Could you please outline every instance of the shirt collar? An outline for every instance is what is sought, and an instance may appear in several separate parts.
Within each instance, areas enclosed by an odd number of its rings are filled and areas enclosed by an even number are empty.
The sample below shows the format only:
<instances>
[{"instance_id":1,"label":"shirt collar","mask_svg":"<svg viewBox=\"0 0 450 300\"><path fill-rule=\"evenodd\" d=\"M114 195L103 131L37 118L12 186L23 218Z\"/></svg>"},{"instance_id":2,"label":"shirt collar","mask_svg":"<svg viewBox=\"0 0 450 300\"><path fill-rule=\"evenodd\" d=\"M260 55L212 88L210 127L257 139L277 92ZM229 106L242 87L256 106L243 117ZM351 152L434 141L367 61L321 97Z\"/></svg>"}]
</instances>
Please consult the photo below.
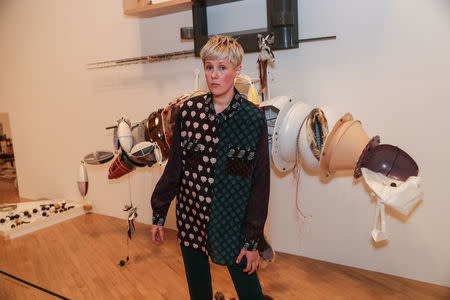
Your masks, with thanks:
<instances>
[{"instance_id":1,"label":"shirt collar","mask_svg":"<svg viewBox=\"0 0 450 300\"><path fill-rule=\"evenodd\" d=\"M236 88L234 88L234 95L231 101L227 107L220 113L215 115L215 111L212 94L208 93L205 101L206 107L205 109L208 114L208 118L214 117L212 118L219 116L224 120L230 119L236 112L241 104L243 100L243 98Z\"/></svg>"}]
</instances>

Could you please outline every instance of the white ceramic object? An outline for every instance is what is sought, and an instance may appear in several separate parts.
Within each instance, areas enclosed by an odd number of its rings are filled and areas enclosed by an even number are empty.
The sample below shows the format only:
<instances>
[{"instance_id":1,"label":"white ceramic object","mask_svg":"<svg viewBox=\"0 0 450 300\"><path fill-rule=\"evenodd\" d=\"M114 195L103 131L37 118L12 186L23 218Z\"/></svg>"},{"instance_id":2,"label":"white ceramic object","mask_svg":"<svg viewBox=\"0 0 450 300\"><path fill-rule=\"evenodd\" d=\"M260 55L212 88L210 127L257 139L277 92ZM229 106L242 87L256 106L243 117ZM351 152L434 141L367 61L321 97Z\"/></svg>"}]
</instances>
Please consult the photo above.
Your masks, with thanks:
<instances>
[{"instance_id":1,"label":"white ceramic object","mask_svg":"<svg viewBox=\"0 0 450 300\"><path fill-rule=\"evenodd\" d=\"M155 143L144 141L145 142L141 142L132 147L131 151L130 152L132 156L139 158L146 157L153 152L154 147Z\"/></svg>"},{"instance_id":2,"label":"white ceramic object","mask_svg":"<svg viewBox=\"0 0 450 300\"><path fill-rule=\"evenodd\" d=\"M138 144L132 147L131 154L129 157L132 160L140 164L145 164L149 166L152 166L157 160L155 156L155 150L157 146L157 142L150 142L146 141Z\"/></svg>"},{"instance_id":3,"label":"white ceramic object","mask_svg":"<svg viewBox=\"0 0 450 300\"><path fill-rule=\"evenodd\" d=\"M291 169L295 166L296 160L297 144L297 140L302 125L306 117L309 113L311 111L311 107L303 102L295 101L295 104L287 112L285 116L279 116L284 118L279 126L281 126L278 130L279 159L278 164L283 170L287 170Z\"/></svg>"},{"instance_id":4,"label":"white ceramic object","mask_svg":"<svg viewBox=\"0 0 450 300\"><path fill-rule=\"evenodd\" d=\"M279 101L283 104L277 116L275 124L274 131L272 137L272 153L273 163L276 168L281 172L285 172L292 168L295 164L285 160L282 156L283 147L281 142L285 142L289 137L285 136L285 131L289 126L287 117L292 107L299 101L292 98L288 96L278 96ZM296 140L296 137L292 137L292 139Z\"/></svg>"},{"instance_id":5,"label":"white ceramic object","mask_svg":"<svg viewBox=\"0 0 450 300\"><path fill-rule=\"evenodd\" d=\"M131 151L133 144L133 137L132 135L129 120L128 122L123 117L119 122L117 131L117 135L120 143L120 147L122 147L122 149L128 153Z\"/></svg>"},{"instance_id":6,"label":"white ceramic object","mask_svg":"<svg viewBox=\"0 0 450 300\"><path fill-rule=\"evenodd\" d=\"M264 112L267 123L268 129L268 134L269 140L268 142L270 161L274 165L272 149L273 151L273 144L275 128L278 118L279 113L283 108L289 101L291 97L283 96L279 96L281 97L276 97L265 101L260 104L260 108Z\"/></svg>"},{"instance_id":7,"label":"white ceramic object","mask_svg":"<svg viewBox=\"0 0 450 300\"><path fill-rule=\"evenodd\" d=\"M162 153L157 143L154 143L155 147L154 148L153 153L155 157L156 162L160 164L162 164L162 162L163 158Z\"/></svg>"}]
</instances>

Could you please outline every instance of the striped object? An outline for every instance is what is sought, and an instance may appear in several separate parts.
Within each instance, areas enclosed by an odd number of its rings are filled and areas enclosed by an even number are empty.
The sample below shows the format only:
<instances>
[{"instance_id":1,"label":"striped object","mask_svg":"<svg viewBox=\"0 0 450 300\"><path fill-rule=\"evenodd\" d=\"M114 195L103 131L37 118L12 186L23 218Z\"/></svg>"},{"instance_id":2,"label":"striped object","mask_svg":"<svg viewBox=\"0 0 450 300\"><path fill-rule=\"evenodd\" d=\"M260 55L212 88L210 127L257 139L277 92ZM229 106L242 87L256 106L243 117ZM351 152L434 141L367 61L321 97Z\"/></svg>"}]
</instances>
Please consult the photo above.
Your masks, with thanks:
<instances>
[{"instance_id":1,"label":"striped object","mask_svg":"<svg viewBox=\"0 0 450 300\"><path fill-rule=\"evenodd\" d=\"M123 152L121 152L116 158L112 164L111 165L108 172L108 179L116 179L122 177L122 176L127 174L134 170L136 168L125 156Z\"/></svg>"}]
</instances>

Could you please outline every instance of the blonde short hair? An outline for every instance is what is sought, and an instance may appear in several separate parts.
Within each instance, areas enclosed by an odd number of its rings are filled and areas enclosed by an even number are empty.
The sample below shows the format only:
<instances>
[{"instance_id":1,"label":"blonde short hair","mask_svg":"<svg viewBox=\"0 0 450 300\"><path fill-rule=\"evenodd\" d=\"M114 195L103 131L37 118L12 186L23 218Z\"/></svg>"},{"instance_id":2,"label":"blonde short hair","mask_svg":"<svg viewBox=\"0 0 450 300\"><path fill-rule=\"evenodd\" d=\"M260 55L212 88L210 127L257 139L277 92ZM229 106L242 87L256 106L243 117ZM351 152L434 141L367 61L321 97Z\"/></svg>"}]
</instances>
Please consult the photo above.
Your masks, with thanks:
<instances>
[{"instance_id":1,"label":"blonde short hair","mask_svg":"<svg viewBox=\"0 0 450 300\"><path fill-rule=\"evenodd\" d=\"M244 52L242 46L233 37L221 35L215 35L205 44L200 53L200 56L204 64L205 60L218 60L228 58L235 68L241 65L242 59Z\"/></svg>"}]
</instances>

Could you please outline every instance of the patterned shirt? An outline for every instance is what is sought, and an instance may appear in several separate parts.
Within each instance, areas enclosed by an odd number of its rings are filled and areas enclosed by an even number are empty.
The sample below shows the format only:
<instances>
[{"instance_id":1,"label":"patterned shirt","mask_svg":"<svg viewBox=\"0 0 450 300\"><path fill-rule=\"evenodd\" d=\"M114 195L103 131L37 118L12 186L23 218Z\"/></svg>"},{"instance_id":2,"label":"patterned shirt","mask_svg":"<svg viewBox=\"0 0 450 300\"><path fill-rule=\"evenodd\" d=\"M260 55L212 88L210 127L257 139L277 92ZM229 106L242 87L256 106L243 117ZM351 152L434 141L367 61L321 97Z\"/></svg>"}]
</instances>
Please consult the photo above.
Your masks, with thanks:
<instances>
[{"instance_id":1,"label":"patterned shirt","mask_svg":"<svg viewBox=\"0 0 450 300\"><path fill-rule=\"evenodd\" d=\"M252 251L256 250L259 239L262 235L267 213L270 182L269 155L267 141L267 127L264 115L256 106L248 101L234 89L235 93L228 107L220 113L216 114L211 93L193 98L184 102L177 117L167 165L153 193L151 201L153 212L153 224L163 225L172 199L177 196L176 210L178 234L178 241L184 245L205 252L215 263L232 266L242 248Z\"/></svg>"}]
</instances>

